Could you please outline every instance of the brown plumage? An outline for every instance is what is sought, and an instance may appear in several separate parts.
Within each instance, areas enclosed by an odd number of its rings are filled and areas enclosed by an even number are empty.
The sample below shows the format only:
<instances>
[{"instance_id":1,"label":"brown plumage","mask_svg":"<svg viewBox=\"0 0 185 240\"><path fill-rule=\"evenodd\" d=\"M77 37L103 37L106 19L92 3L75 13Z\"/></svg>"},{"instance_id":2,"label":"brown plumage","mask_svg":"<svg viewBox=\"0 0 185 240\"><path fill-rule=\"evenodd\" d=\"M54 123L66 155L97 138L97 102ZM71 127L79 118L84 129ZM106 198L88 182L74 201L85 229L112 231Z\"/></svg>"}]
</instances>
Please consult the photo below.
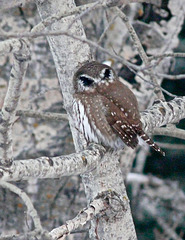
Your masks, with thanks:
<instances>
[{"instance_id":1,"label":"brown plumage","mask_svg":"<svg viewBox=\"0 0 185 240\"><path fill-rule=\"evenodd\" d=\"M76 115L76 126L84 135L87 141L94 142L116 149L122 149L126 145L132 148L136 147L138 143L138 136L140 137L155 150L164 155L164 153L147 135L142 129L142 125L138 108L138 104L135 96L129 88L119 81L117 76L112 68L106 65L93 61L82 66L76 73L74 77L74 86L75 90L73 107Z\"/></svg>"}]
</instances>

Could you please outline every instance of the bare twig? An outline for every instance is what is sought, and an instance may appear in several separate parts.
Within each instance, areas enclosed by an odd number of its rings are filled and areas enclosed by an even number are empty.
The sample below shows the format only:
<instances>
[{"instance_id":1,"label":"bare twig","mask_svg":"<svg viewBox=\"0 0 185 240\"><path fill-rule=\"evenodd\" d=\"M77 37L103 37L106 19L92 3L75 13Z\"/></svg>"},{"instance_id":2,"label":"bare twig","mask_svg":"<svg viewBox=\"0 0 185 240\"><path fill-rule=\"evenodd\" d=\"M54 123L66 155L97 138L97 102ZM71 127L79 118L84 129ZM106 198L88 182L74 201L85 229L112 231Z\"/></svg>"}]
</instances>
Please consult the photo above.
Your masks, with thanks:
<instances>
[{"instance_id":1,"label":"bare twig","mask_svg":"<svg viewBox=\"0 0 185 240\"><path fill-rule=\"evenodd\" d=\"M21 190L21 189L16 186L12 184L1 180L0 182L0 186L3 186L1 187L6 188L15 193L22 199L27 208L27 212L31 217L33 221L34 225L36 231L41 232L43 232L44 231L41 225L40 219L37 212L32 203L32 202L26 193Z\"/></svg>"},{"instance_id":2,"label":"bare twig","mask_svg":"<svg viewBox=\"0 0 185 240\"><path fill-rule=\"evenodd\" d=\"M156 140L157 145L158 145L162 148L166 148L172 150L184 150L185 152L185 145L183 144L166 143L158 142Z\"/></svg>"},{"instance_id":3,"label":"bare twig","mask_svg":"<svg viewBox=\"0 0 185 240\"><path fill-rule=\"evenodd\" d=\"M149 59L150 61L155 59L159 59L157 58L162 59L166 57L176 57L180 58L185 57L185 53L182 53L178 52L180 53L174 52L176 53L167 53L156 55L149 57Z\"/></svg>"},{"instance_id":4,"label":"bare twig","mask_svg":"<svg viewBox=\"0 0 185 240\"><path fill-rule=\"evenodd\" d=\"M180 80L185 79L185 74L173 75L166 74L160 73L156 73L157 76L158 74L158 76L172 80Z\"/></svg>"},{"instance_id":5,"label":"bare twig","mask_svg":"<svg viewBox=\"0 0 185 240\"><path fill-rule=\"evenodd\" d=\"M160 86L153 83L145 78L139 73L133 69L130 68L131 73L132 72L138 77L145 82L149 84L154 87L159 87L161 90L162 91L171 97L176 98L174 97L179 97L176 95L171 93ZM125 82L122 83L127 84L129 83L125 81ZM143 68L141 71L143 70L145 71ZM121 81L123 81L122 78ZM128 87L131 88L131 86Z\"/></svg>"},{"instance_id":6,"label":"bare twig","mask_svg":"<svg viewBox=\"0 0 185 240\"><path fill-rule=\"evenodd\" d=\"M63 18L69 16L77 14L81 14L81 13L85 12L85 13L90 11L93 10L100 8L105 7L105 4L102 4L102 2L98 1L97 2L91 3L76 7L72 9L65 11L62 9L56 13L50 16L43 20L33 28L31 32L39 32L43 30L47 27L54 23L54 22L58 21Z\"/></svg>"},{"instance_id":7,"label":"bare twig","mask_svg":"<svg viewBox=\"0 0 185 240\"><path fill-rule=\"evenodd\" d=\"M96 9L100 7L105 7L105 3L104 5L103 2L100 0L94 3L92 4L94 5L90 4L93 5L80 12L79 13L72 21L69 25L68 27L68 31L73 25L75 21L76 22L79 18L80 19L85 15L89 13L91 11Z\"/></svg>"},{"instance_id":8,"label":"bare twig","mask_svg":"<svg viewBox=\"0 0 185 240\"><path fill-rule=\"evenodd\" d=\"M68 118L67 114L55 113L38 111L28 110L17 110L16 112L16 116L25 117L35 118L39 118L47 121L49 120L58 121L65 121L67 120L68 122Z\"/></svg>"},{"instance_id":9,"label":"bare twig","mask_svg":"<svg viewBox=\"0 0 185 240\"><path fill-rule=\"evenodd\" d=\"M54 229L50 232L50 236L54 239L59 240L65 239L66 236L70 234L71 231L73 231L79 227L84 225L98 214L104 211L105 211L108 206L107 202L103 199L99 198L100 199L96 199L90 203L89 207L86 208L79 212L79 214L73 219L68 221L63 225L59 227Z\"/></svg>"},{"instance_id":10,"label":"bare twig","mask_svg":"<svg viewBox=\"0 0 185 240\"><path fill-rule=\"evenodd\" d=\"M140 70L140 67L124 59L124 58L112 53L94 42L83 37L76 36L67 31L59 30L61 31L47 31L35 33L35 32L14 33L4 33L0 35L1 37L12 38L23 38L21 37L30 38L34 38L44 36L55 36L64 35L88 44L91 46L96 48L110 56L116 59L123 64L127 66L136 70Z\"/></svg>"},{"instance_id":11,"label":"bare twig","mask_svg":"<svg viewBox=\"0 0 185 240\"><path fill-rule=\"evenodd\" d=\"M158 217L156 217L157 222L159 225L167 235L168 235L169 239L177 240L181 240L183 239L179 236L178 235L172 228L173 227L169 226L170 225L166 223L162 218Z\"/></svg>"},{"instance_id":12,"label":"bare twig","mask_svg":"<svg viewBox=\"0 0 185 240\"><path fill-rule=\"evenodd\" d=\"M7 54L11 52L18 52L20 50L21 46L21 41L17 39L9 39L11 40L1 41L0 44L0 55Z\"/></svg>"},{"instance_id":13,"label":"bare twig","mask_svg":"<svg viewBox=\"0 0 185 240\"><path fill-rule=\"evenodd\" d=\"M12 143L12 126L16 112L16 110L21 92L21 88L24 76L25 75L30 57L29 49L27 44L24 40L20 40L21 47L18 51L14 52L13 57L14 55L14 61L12 69L10 75L9 85L1 112L0 119L0 152L1 164L6 166L10 166L13 160Z\"/></svg>"},{"instance_id":14,"label":"bare twig","mask_svg":"<svg viewBox=\"0 0 185 240\"><path fill-rule=\"evenodd\" d=\"M100 44L102 40L105 36L107 32L110 27L114 22L118 16L115 16L108 24L101 35L98 41L97 40L97 44Z\"/></svg>"},{"instance_id":15,"label":"bare twig","mask_svg":"<svg viewBox=\"0 0 185 240\"><path fill-rule=\"evenodd\" d=\"M6 235L2 234L0 236L0 240L19 240L32 239L40 239L41 236L43 238L41 239L47 240L51 240L51 237L50 237L48 232L45 231L41 233L36 230L34 231L33 231L17 234L10 234ZM39 238L38 237L39 235Z\"/></svg>"},{"instance_id":16,"label":"bare twig","mask_svg":"<svg viewBox=\"0 0 185 240\"><path fill-rule=\"evenodd\" d=\"M146 79L140 74L134 70L130 68L131 71L137 75L135 76L137 76L142 80L147 83L153 86L154 87L162 89L160 90L162 91L171 97L176 98L174 97L178 97L178 96L171 93L163 88L157 84L157 85L154 83ZM147 70L146 72L148 73Z\"/></svg>"},{"instance_id":17,"label":"bare twig","mask_svg":"<svg viewBox=\"0 0 185 240\"><path fill-rule=\"evenodd\" d=\"M154 186L159 186L164 185L164 181L161 179L153 176L149 176L141 174L135 173L129 173L126 180L127 180L128 183L135 183L146 184L150 184Z\"/></svg>"},{"instance_id":18,"label":"bare twig","mask_svg":"<svg viewBox=\"0 0 185 240\"><path fill-rule=\"evenodd\" d=\"M116 8L116 9L120 17L123 21L124 22L133 41L133 43L140 56L146 67L146 68L150 66L151 63L147 55L144 50L140 41L134 29L127 16L117 7ZM164 97L162 93L152 68L148 68L148 72L152 82L154 84L157 86L154 90L159 99L163 99L164 101Z\"/></svg>"},{"instance_id":19,"label":"bare twig","mask_svg":"<svg viewBox=\"0 0 185 240\"><path fill-rule=\"evenodd\" d=\"M166 136L173 137L185 140L185 130L176 128L177 127L166 127L164 128L156 128L154 131L154 135L162 135Z\"/></svg>"}]
</instances>

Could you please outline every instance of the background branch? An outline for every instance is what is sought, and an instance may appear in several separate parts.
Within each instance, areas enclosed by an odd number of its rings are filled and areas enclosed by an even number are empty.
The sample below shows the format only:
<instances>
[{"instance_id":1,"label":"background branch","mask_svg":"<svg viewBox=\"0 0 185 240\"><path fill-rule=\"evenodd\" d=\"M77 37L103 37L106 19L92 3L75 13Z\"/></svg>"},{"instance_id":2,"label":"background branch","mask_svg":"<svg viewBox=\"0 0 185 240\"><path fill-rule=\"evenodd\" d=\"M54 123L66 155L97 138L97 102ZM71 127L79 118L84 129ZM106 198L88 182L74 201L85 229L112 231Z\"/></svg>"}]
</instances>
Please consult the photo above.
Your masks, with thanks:
<instances>
[{"instance_id":1,"label":"background branch","mask_svg":"<svg viewBox=\"0 0 185 240\"><path fill-rule=\"evenodd\" d=\"M30 59L30 55L27 43L23 40L19 40L21 45L19 50L14 52L13 57L14 55L14 61L12 69L10 75L9 85L8 88L2 109L0 115L0 124L1 122L0 129L0 160L2 165L9 166L11 165L13 160L12 141L12 126L13 124L17 106L20 98L22 82L26 72L28 64L28 60Z\"/></svg>"},{"instance_id":2,"label":"background branch","mask_svg":"<svg viewBox=\"0 0 185 240\"><path fill-rule=\"evenodd\" d=\"M42 119L46 121L52 120L55 121L65 121L67 120L68 122L68 118L67 114L56 113L46 112L39 111L27 110L17 110L16 112L16 116L24 117L37 118Z\"/></svg>"},{"instance_id":3,"label":"background branch","mask_svg":"<svg viewBox=\"0 0 185 240\"><path fill-rule=\"evenodd\" d=\"M157 128L154 130L154 134L157 135L161 135L173 137L185 140L185 130L181 129L179 129L173 126L173 127L171 126L169 127L161 128Z\"/></svg>"},{"instance_id":4,"label":"background branch","mask_svg":"<svg viewBox=\"0 0 185 240\"><path fill-rule=\"evenodd\" d=\"M68 220L65 224L59 227L54 229L50 232L50 236L54 239L56 239L60 240L65 239L65 236L69 235L71 232L75 230L81 226L83 226L89 221L95 217L96 215L101 214L105 211L108 206L108 197L107 195L107 199L101 199L101 198L93 200L89 205L90 206L80 211L78 215L73 219L72 220Z\"/></svg>"},{"instance_id":5,"label":"background branch","mask_svg":"<svg viewBox=\"0 0 185 240\"><path fill-rule=\"evenodd\" d=\"M43 232L44 231L41 225L40 219L36 210L33 205L31 200L25 192L24 192L20 189L14 185L10 183L0 180L0 186L3 186L1 187L6 188L18 195L22 200L26 206L27 208L27 214L29 214L30 215L32 219L34 224L35 230L39 232Z\"/></svg>"}]
</instances>

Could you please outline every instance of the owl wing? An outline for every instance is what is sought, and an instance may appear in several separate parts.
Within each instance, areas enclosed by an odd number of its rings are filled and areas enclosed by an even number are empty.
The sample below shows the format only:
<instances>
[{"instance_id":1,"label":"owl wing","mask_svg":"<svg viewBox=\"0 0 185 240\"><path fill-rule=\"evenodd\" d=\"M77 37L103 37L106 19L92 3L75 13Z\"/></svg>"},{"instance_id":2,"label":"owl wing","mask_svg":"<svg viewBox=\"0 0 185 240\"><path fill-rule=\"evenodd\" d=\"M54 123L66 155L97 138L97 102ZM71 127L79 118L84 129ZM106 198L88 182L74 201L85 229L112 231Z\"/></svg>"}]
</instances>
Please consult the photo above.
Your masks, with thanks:
<instances>
[{"instance_id":1,"label":"owl wing","mask_svg":"<svg viewBox=\"0 0 185 240\"><path fill-rule=\"evenodd\" d=\"M109 107L109 112L107 113L107 117L108 121L115 133L121 138L124 143L132 148L136 147L138 143L137 132L138 129L141 128L140 115L138 108L138 104L135 96L132 92L128 87L117 80L109 84L108 87L102 84L97 90L101 95L107 99L107 104Z\"/></svg>"},{"instance_id":2,"label":"owl wing","mask_svg":"<svg viewBox=\"0 0 185 240\"><path fill-rule=\"evenodd\" d=\"M125 85L118 80L115 81L111 83L107 86L104 84L100 85L97 89L97 90L100 94L108 99L113 103L122 111L126 118L127 118L134 123L132 124L138 124L140 120L140 113L139 113L137 100L135 96L131 90Z\"/></svg>"},{"instance_id":3,"label":"owl wing","mask_svg":"<svg viewBox=\"0 0 185 240\"><path fill-rule=\"evenodd\" d=\"M132 148L134 148L137 146L138 142L137 134L134 128L132 123L130 121L120 109L115 105L113 101L111 101L105 97L103 96L102 96L104 103L105 101L106 111L106 119L108 123L116 134L116 135L120 137L123 142L128 146Z\"/></svg>"}]
</instances>

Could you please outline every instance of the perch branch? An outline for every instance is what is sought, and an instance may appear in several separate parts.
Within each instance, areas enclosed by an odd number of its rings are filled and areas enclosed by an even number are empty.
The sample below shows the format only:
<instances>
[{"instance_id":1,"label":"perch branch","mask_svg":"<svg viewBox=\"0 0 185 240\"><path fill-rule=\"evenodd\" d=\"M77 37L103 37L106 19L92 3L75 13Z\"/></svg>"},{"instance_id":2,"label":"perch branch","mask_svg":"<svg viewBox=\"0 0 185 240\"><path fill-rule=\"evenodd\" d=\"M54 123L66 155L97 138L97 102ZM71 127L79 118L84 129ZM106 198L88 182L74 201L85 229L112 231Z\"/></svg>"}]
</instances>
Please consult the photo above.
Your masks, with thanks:
<instances>
[{"instance_id":1,"label":"perch branch","mask_svg":"<svg viewBox=\"0 0 185 240\"><path fill-rule=\"evenodd\" d=\"M143 124L143 128L144 128L146 132L150 132L154 130L156 127L160 127L169 123L176 123L185 118L185 97L177 97L172 100L168 102L158 101L155 102L153 106L149 109L148 109L141 113L141 120Z\"/></svg>"},{"instance_id":2,"label":"perch branch","mask_svg":"<svg viewBox=\"0 0 185 240\"><path fill-rule=\"evenodd\" d=\"M105 149L99 145L94 144L90 145L88 149L78 153L71 154L67 156L49 157L42 157L34 159L24 160L18 160L13 162L10 168L0 167L0 179L7 181L27 180L31 178L59 178L63 176L67 176L83 174L85 172L95 168L98 164L105 152Z\"/></svg>"}]
</instances>

